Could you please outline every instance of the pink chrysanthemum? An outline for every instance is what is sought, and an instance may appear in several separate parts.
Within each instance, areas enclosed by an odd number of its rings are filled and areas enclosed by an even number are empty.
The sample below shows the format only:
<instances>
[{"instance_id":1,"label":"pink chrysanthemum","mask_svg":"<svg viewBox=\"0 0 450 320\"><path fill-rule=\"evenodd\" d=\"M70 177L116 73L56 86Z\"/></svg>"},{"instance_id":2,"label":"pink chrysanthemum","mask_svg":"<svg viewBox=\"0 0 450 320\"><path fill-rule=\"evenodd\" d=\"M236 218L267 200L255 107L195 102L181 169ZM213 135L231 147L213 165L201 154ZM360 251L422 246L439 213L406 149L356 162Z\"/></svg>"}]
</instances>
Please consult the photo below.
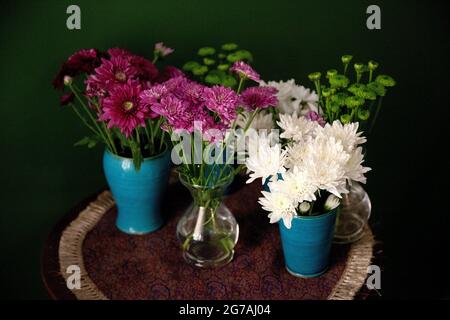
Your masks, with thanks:
<instances>
[{"instance_id":1,"label":"pink chrysanthemum","mask_svg":"<svg viewBox=\"0 0 450 320\"><path fill-rule=\"evenodd\" d=\"M162 83L172 78L181 77L185 77L185 74L179 69L173 66L166 66L163 71L158 74L158 76L155 81L158 83Z\"/></svg>"},{"instance_id":2,"label":"pink chrysanthemum","mask_svg":"<svg viewBox=\"0 0 450 320\"><path fill-rule=\"evenodd\" d=\"M325 126L326 122L321 115L320 116L317 112L311 111L309 111L305 116L305 118L311 121L315 121L319 123L322 127Z\"/></svg>"},{"instance_id":3,"label":"pink chrysanthemum","mask_svg":"<svg viewBox=\"0 0 450 320\"><path fill-rule=\"evenodd\" d=\"M162 98L159 103L153 104L151 108L153 112L163 117L167 120L167 124L171 127L176 131L185 130L192 133L193 127L193 118L192 114L189 109L189 105L184 101L178 98L173 95L169 95Z\"/></svg>"},{"instance_id":4,"label":"pink chrysanthemum","mask_svg":"<svg viewBox=\"0 0 450 320\"><path fill-rule=\"evenodd\" d=\"M158 55L162 57L166 56L174 52L174 49L170 48L165 46L163 42L159 42L155 44L155 46L154 51L156 55Z\"/></svg>"},{"instance_id":5,"label":"pink chrysanthemum","mask_svg":"<svg viewBox=\"0 0 450 320\"><path fill-rule=\"evenodd\" d=\"M144 82L150 81L151 82L155 81L158 75L158 70L154 64L150 61L140 56L133 55L130 59L130 61L132 65L135 69L136 71L136 75L139 79L140 80Z\"/></svg>"},{"instance_id":6,"label":"pink chrysanthemum","mask_svg":"<svg viewBox=\"0 0 450 320\"><path fill-rule=\"evenodd\" d=\"M122 48L119 48L115 47L117 48L112 48L108 49L108 53L111 58L114 57L129 57L133 56L133 54L127 50Z\"/></svg>"},{"instance_id":7,"label":"pink chrysanthemum","mask_svg":"<svg viewBox=\"0 0 450 320\"><path fill-rule=\"evenodd\" d=\"M207 108L212 111L218 114L219 117L224 121L229 122L233 121L236 117L236 111L238 100L238 95L232 89L217 85L210 88L206 87L203 91L204 102Z\"/></svg>"},{"instance_id":8,"label":"pink chrysanthemum","mask_svg":"<svg viewBox=\"0 0 450 320\"><path fill-rule=\"evenodd\" d=\"M161 84L157 84L141 92L140 96L141 100L142 103L146 106L147 110L147 116L152 119L157 118L159 115L155 113L152 109L152 106L160 103L160 101L168 92L167 88L163 85Z\"/></svg>"},{"instance_id":9,"label":"pink chrysanthemum","mask_svg":"<svg viewBox=\"0 0 450 320\"><path fill-rule=\"evenodd\" d=\"M270 87L250 87L242 92L239 102L246 110L251 111L260 108L266 108L270 106L275 106L278 104L278 100L276 97L277 89Z\"/></svg>"},{"instance_id":10,"label":"pink chrysanthemum","mask_svg":"<svg viewBox=\"0 0 450 320\"><path fill-rule=\"evenodd\" d=\"M146 109L140 98L141 86L130 81L124 84L115 85L112 89L109 96L103 100L103 113L100 117L100 120L104 121L108 121L108 128L118 127L123 134L127 137L129 137L135 128L140 125L145 127L145 121Z\"/></svg>"},{"instance_id":11,"label":"pink chrysanthemum","mask_svg":"<svg viewBox=\"0 0 450 320\"><path fill-rule=\"evenodd\" d=\"M110 91L117 85L127 83L129 80L136 79L138 74L136 68L131 63L129 58L124 56L113 56L110 60L102 59L102 63L99 67L95 69L95 74L91 75L86 81L87 91L88 96L103 96L105 91Z\"/></svg>"},{"instance_id":12,"label":"pink chrysanthemum","mask_svg":"<svg viewBox=\"0 0 450 320\"><path fill-rule=\"evenodd\" d=\"M253 69L250 65L247 64L242 61L236 61L231 68L230 71L237 73L240 77L244 77L253 80L257 82L260 81L260 75L255 71Z\"/></svg>"}]
</instances>

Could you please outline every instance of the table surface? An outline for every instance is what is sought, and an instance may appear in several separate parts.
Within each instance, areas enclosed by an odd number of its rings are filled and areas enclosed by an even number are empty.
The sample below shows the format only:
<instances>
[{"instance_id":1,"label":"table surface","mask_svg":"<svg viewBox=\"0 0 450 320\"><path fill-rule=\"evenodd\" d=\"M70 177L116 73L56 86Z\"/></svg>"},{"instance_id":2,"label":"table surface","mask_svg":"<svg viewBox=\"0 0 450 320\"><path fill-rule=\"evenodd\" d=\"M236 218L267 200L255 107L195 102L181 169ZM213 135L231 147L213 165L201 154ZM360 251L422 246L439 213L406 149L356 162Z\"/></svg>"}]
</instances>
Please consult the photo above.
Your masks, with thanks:
<instances>
[{"instance_id":1,"label":"table surface","mask_svg":"<svg viewBox=\"0 0 450 320\"><path fill-rule=\"evenodd\" d=\"M219 269L200 269L184 263L175 233L176 223L190 201L189 193L178 183L172 183L168 187L163 205L162 212L167 222L160 230L144 236L130 236L119 231L114 224L117 212L115 207L108 211L86 236L82 246L84 265L89 276L101 292L109 299L326 299L345 270L350 245L333 245L329 272L319 278L307 279L295 278L285 271L277 226L268 223L267 214L261 210L257 201L260 194L260 186L256 183L245 185L242 180L237 179L234 192L224 199L226 205L235 215L241 230L233 262ZM61 236L64 230L97 195L93 195L80 203L72 210L54 227L45 244L41 264L41 272L44 283L51 298L56 299L76 299L74 293L69 290L61 273L58 249ZM363 286L354 299L375 298L374 294Z\"/></svg>"}]
</instances>

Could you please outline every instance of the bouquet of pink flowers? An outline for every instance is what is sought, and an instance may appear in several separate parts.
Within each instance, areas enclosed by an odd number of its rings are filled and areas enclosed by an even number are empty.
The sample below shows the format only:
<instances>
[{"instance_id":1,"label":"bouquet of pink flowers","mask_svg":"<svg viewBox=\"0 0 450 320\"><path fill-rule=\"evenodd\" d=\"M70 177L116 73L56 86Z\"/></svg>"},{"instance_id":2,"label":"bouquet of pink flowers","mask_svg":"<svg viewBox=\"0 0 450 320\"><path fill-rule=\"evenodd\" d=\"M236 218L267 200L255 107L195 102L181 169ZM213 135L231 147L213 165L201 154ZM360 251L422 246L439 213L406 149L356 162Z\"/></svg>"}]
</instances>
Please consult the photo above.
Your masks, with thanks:
<instances>
[{"instance_id":1,"label":"bouquet of pink flowers","mask_svg":"<svg viewBox=\"0 0 450 320\"><path fill-rule=\"evenodd\" d=\"M156 155L164 151L167 146L165 142L165 133L160 127L164 119L152 110L148 91L159 83L165 82L169 79L184 75L181 71L174 67L168 66L161 73L155 65L156 61L172 53L173 49L165 47L163 43L156 43L154 50L153 62L120 48L113 48L104 53L95 49L81 50L72 55L63 64L53 82L55 88L63 90L68 87L69 91L61 97L61 105L69 105L87 128L91 131L92 135L83 138L75 145L85 145L91 148L100 143L104 143L109 151L113 154L133 159L136 168L138 171L144 158Z\"/></svg>"},{"instance_id":2,"label":"bouquet of pink flowers","mask_svg":"<svg viewBox=\"0 0 450 320\"><path fill-rule=\"evenodd\" d=\"M237 75L239 85L236 91L230 88L220 85L209 87L189 79L181 75L170 79L145 90L141 97L150 110L163 119L161 126L163 130L170 133L173 141L183 140L181 144L175 145L174 154L178 155L177 159L172 158L175 163L180 164L179 171L193 183L207 186L211 183L216 183L229 174L235 174L237 170L231 172L222 165L232 164L234 154L228 150L234 150L232 145L234 134L229 130L236 129L238 116L245 111L251 113L243 130L248 130L252 120L257 114L261 110L277 104L276 89L267 87L250 87L243 89L247 80L259 81L259 75L246 63L238 60L230 69L230 73Z\"/></svg>"}]
</instances>

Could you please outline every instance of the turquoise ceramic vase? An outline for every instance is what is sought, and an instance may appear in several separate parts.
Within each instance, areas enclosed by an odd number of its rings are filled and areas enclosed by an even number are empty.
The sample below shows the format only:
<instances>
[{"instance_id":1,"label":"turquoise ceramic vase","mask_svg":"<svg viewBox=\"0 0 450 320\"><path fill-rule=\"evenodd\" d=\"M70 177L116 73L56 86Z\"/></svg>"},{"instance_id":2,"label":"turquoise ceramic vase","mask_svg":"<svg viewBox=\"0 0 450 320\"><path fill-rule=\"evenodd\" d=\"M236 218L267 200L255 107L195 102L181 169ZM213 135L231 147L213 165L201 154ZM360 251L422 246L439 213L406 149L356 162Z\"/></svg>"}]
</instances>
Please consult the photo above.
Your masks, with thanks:
<instances>
[{"instance_id":1,"label":"turquoise ceramic vase","mask_svg":"<svg viewBox=\"0 0 450 320\"><path fill-rule=\"evenodd\" d=\"M105 176L117 206L118 210L118 214L116 222L116 226L122 231L129 234L137 235L149 233L161 227L163 220L160 210L160 206L163 194L166 188L170 169L170 151L167 147L164 152L156 156L144 159L139 171L136 171L132 158L126 158L115 155L106 150L104 154L103 163Z\"/></svg>"},{"instance_id":2,"label":"turquoise ceramic vase","mask_svg":"<svg viewBox=\"0 0 450 320\"><path fill-rule=\"evenodd\" d=\"M329 264L329 258L335 224L336 214L336 209L327 213L316 216L295 216L292 221L291 229L287 229L281 219L279 225L280 233L286 267L289 273L295 276L307 278L315 277L319 276L327 271Z\"/></svg>"}]
</instances>

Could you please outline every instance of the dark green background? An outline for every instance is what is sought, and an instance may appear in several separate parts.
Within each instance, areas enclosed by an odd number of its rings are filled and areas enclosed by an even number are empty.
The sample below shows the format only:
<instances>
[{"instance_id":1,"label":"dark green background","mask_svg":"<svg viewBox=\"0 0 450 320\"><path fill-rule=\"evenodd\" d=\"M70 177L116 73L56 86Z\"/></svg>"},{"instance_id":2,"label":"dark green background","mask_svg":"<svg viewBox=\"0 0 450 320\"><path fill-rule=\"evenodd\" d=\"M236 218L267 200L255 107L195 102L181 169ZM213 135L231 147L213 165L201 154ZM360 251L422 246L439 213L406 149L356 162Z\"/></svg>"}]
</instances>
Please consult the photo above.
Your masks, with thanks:
<instances>
[{"instance_id":1,"label":"dark green background","mask_svg":"<svg viewBox=\"0 0 450 320\"><path fill-rule=\"evenodd\" d=\"M373 224L384 244L385 262L381 294L386 298L429 297L442 297L449 294L447 270L441 258L448 255L448 200L437 196L449 189L443 177L448 171L448 158L438 151L448 148L449 55L446 8L442 2L380 1L193 1L41 1L1 1L0 14L0 150L1 154L0 223L0 294L6 298L47 298L39 274L39 261L43 241L53 225L76 203L105 185L101 164L101 150L92 151L72 146L86 132L72 112L58 106L58 94L51 86L51 81L62 60L80 48L121 46L140 54L150 56L154 42L163 41L176 49L169 62L177 65L192 57L199 46L235 41L255 54L254 66L264 79L276 80L294 78L309 87L306 77L309 72L338 66L340 54L350 53L362 61L373 59L381 62L381 71L397 78L398 86L387 96L375 133L370 138L369 164L373 167L367 188L373 201ZM66 9L69 4L79 4L82 12L82 31L69 31L66 27ZM369 4L378 4L382 11L382 30L369 31L366 27L366 9Z\"/></svg>"}]
</instances>

